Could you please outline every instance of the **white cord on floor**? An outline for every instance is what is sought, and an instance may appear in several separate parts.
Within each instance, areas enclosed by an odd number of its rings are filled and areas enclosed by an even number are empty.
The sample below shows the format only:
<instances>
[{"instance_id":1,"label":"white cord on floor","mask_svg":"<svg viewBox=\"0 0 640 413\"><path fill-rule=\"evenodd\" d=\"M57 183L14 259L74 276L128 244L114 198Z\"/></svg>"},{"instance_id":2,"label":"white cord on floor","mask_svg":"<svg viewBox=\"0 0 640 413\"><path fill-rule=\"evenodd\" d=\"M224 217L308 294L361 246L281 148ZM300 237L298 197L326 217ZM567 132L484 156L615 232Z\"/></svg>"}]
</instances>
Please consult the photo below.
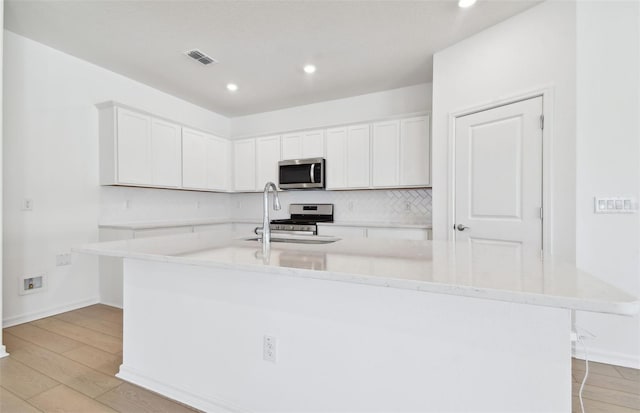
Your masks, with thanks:
<instances>
[{"instance_id":1,"label":"white cord on floor","mask_svg":"<svg viewBox=\"0 0 640 413\"><path fill-rule=\"evenodd\" d=\"M581 407L581 413L585 413L584 405L583 400L583 390L588 377L589 372L589 368L587 348L582 336L578 335L578 342L582 344L584 349L585 365L585 374L583 379L581 385L579 392L579 399Z\"/></svg>"},{"instance_id":2,"label":"white cord on floor","mask_svg":"<svg viewBox=\"0 0 640 413\"><path fill-rule=\"evenodd\" d=\"M585 413L584 405L583 400L583 392L588 376L589 372L589 368L588 353L586 344L584 340L587 339L591 339L595 338L595 335L587 330L574 326L576 332L577 342L582 344L584 349L585 369L585 374L580 387L579 394L579 399L581 407L581 412Z\"/></svg>"}]
</instances>

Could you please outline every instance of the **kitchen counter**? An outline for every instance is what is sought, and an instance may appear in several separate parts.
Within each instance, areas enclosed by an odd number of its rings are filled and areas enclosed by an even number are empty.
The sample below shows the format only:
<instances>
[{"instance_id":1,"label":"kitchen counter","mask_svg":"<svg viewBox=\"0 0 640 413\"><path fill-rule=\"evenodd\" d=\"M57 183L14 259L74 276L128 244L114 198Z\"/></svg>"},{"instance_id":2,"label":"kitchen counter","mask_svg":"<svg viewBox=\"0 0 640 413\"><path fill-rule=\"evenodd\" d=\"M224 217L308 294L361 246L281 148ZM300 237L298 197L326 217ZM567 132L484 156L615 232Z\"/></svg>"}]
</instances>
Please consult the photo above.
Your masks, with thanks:
<instances>
[{"instance_id":1,"label":"kitchen counter","mask_svg":"<svg viewBox=\"0 0 640 413\"><path fill-rule=\"evenodd\" d=\"M101 255L231 269L238 269L306 278L312 278L401 289L471 297L594 312L630 315L640 312L640 300L572 266L549 257L541 261L538 251L521 251L512 247L489 244L472 245L464 243L455 244L444 242L363 239L344 239L333 243L317 245L272 242L269 256L263 257L260 242L240 239L234 233L205 232L152 238L98 243L78 247L73 251Z\"/></svg>"},{"instance_id":2,"label":"kitchen counter","mask_svg":"<svg viewBox=\"0 0 640 413\"><path fill-rule=\"evenodd\" d=\"M204 411L228 412L373 411L415 412L470 411L571 411L571 310L631 315L639 311L639 300L569 265L511 246L421 241L366 239L344 239L325 244L272 243L266 252L258 241L242 239L232 232L207 231L196 233L92 244L73 249L77 252L123 257L124 276L123 283L124 300L123 363L117 376Z\"/></svg>"},{"instance_id":3,"label":"kitchen counter","mask_svg":"<svg viewBox=\"0 0 640 413\"><path fill-rule=\"evenodd\" d=\"M253 224L258 222L260 220L250 220L223 218L204 218L200 219L180 220L145 221L129 222L99 223L98 227L106 229L142 230L150 229L167 228L183 227L205 225L230 224L237 223L244 223Z\"/></svg>"},{"instance_id":4,"label":"kitchen counter","mask_svg":"<svg viewBox=\"0 0 640 413\"><path fill-rule=\"evenodd\" d=\"M319 226L333 226L331 225L340 226L361 227L372 228L398 228L421 229L432 229L432 224L422 223L391 222L371 221L335 221L330 223L326 223L320 222L316 224Z\"/></svg>"}]
</instances>

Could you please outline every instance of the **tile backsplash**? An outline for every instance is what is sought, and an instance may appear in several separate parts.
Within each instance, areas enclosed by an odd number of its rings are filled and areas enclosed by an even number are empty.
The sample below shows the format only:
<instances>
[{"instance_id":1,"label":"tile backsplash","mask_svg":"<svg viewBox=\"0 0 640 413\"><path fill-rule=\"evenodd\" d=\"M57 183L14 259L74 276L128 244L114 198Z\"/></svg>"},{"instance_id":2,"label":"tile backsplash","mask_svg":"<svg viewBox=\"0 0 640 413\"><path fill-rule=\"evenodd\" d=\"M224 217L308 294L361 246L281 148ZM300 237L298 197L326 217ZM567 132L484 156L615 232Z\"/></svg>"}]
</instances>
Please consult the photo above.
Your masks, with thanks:
<instances>
[{"instance_id":1,"label":"tile backsplash","mask_svg":"<svg viewBox=\"0 0 640 413\"><path fill-rule=\"evenodd\" d=\"M431 223L432 200L431 189L396 189L392 190L327 191L283 191L278 193L284 208L280 211L271 211L272 216L276 218L287 218L289 214L287 206L292 203L331 203L335 205L334 217L336 221L363 222L390 222L427 224ZM239 219L261 219L262 213L262 194L246 193L231 195L231 217Z\"/></svg>"},{"instance_id":2,"label":"tile backsplash","mask_svg":"<svg viewBox=\"0 0 640 413\"><path fill-rule=\"evenodd\" d=\"M205 218L230 218L260 221L262 217L262 193L241 193L233 194L170 190L148 188L112 187L101 187L100 223L116 223L183 220ZM336 221L361 222L388 222L426 224L431 223L431 210L432 206L431 189L397 189L393 190L325 191L306 190L302 191L280 191L279 195L283 208L279 211L270 211L273 218L289 218L288 205L292 203L333 203L335 207L334 215Z\"/></svg>"}]
</instances>

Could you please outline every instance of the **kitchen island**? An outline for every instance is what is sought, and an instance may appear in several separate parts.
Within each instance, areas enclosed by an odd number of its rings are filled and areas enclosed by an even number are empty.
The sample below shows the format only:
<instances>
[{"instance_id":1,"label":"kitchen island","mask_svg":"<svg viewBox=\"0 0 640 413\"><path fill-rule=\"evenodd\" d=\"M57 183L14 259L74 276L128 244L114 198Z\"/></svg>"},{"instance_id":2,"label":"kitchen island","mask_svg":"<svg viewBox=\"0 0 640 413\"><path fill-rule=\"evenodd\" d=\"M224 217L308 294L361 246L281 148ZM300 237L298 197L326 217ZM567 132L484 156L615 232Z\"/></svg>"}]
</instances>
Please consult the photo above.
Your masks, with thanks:
<instances>
[{"instance_id":1,"label":"kitchen island","mask_svg":"<svg viewBox=\"0 0 640 413\"><path fill-rule=\"evenodd\" d=\"M395 411L525 411L571 411L571 310L580 310L626 315L638 313L640 301L571 266L533 252L495 243L454 244L424 241L344 240L326 244L272 243L266 254L257 241L238 239L232 233L207 232L87 245L75 251L124 258L124 320L123 363L117 376L205 411Z\"/></svg>"}]
</instances>

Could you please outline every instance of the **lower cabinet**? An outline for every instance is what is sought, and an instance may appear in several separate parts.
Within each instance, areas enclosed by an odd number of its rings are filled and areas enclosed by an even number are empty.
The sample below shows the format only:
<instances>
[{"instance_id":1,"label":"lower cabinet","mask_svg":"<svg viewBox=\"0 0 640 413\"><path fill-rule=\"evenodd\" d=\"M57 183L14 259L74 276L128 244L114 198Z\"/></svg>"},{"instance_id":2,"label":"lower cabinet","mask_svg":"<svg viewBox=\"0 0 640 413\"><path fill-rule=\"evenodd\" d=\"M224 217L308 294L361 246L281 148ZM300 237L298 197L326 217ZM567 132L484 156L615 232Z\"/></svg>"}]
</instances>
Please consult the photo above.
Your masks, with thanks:
<instances>
[{"instance_id":1,"label":"lower cabinet","mask_svg":"<svg viewBox=\"0 0 640 413\"><path fill-rule=\"evenodd\" d=\"M402 228L380 227L367 227L359 226L337 225L332 224L330 225L318 225L318 235L333 236L341 238L361 238L386 239L428 240L432 239L431 233L431 229L419 228Z\"/></svg>"}]
</instances>

